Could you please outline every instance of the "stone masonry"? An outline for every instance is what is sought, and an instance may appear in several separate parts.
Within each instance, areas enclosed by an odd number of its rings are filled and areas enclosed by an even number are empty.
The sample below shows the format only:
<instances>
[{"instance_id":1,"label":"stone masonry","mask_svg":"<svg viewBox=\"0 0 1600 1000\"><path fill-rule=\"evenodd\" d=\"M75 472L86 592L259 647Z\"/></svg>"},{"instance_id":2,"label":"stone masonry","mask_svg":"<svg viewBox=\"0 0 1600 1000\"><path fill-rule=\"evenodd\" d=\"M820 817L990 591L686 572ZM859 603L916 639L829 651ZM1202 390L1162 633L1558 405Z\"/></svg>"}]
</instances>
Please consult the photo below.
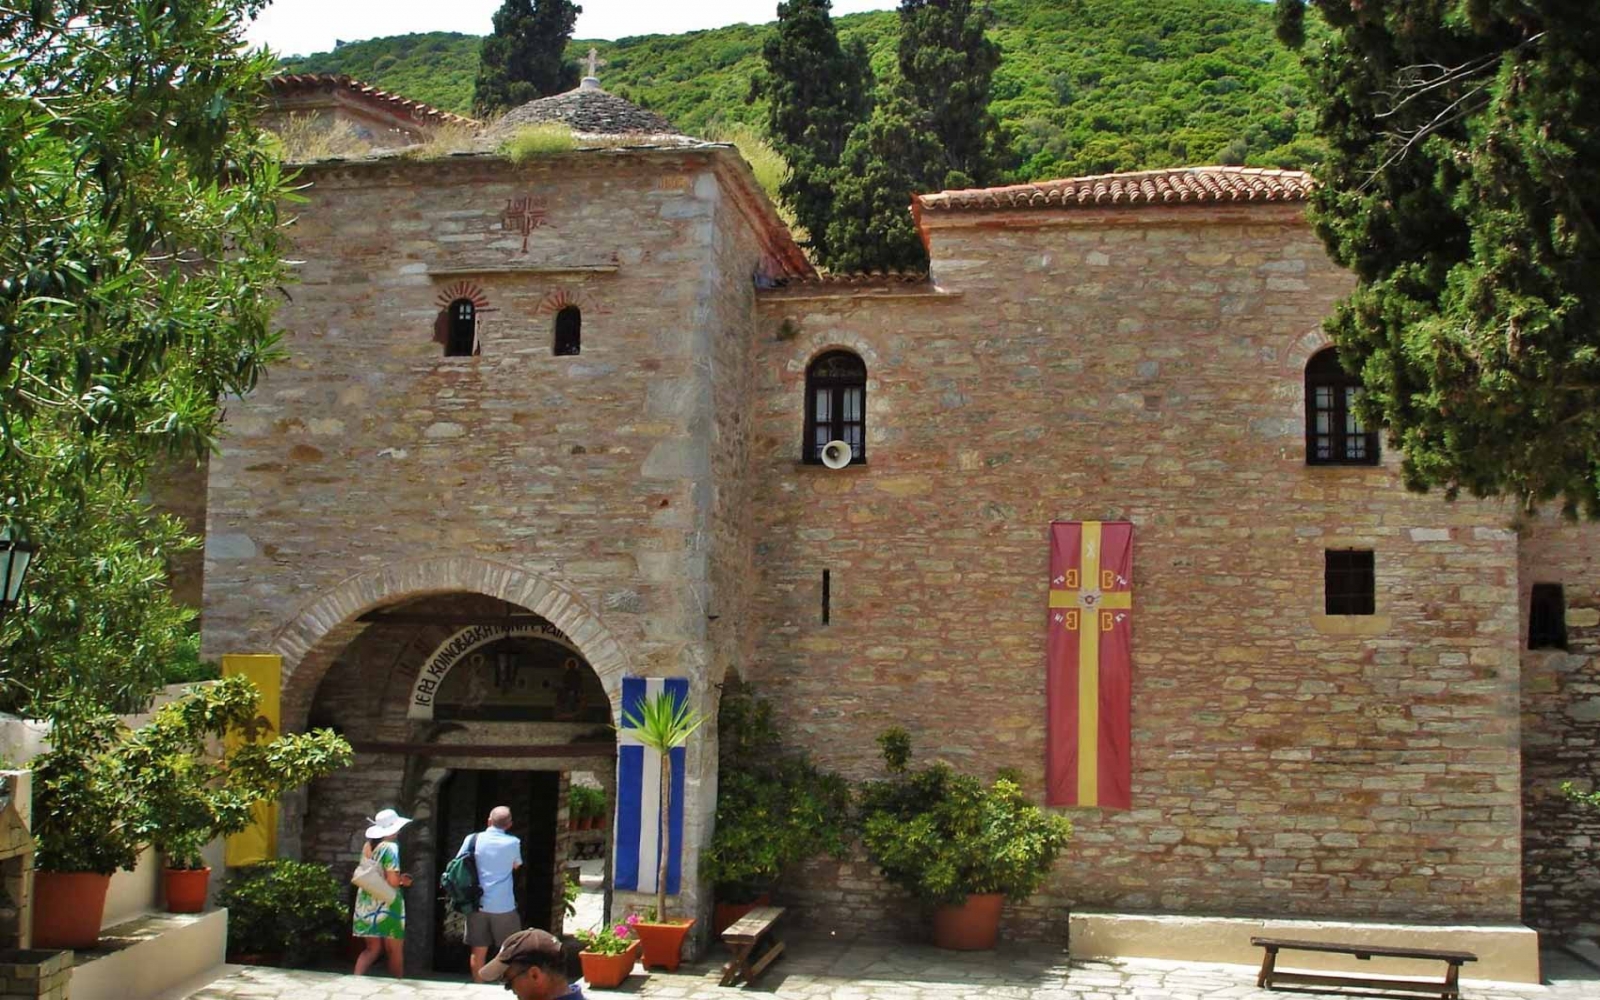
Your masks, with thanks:
<instances>
[{"instance_id":1,"label":"stone masonry","mask_svg":"<svg viewBox=\"0 0 1600 1000\"><path fill-rule=\"evenodd\" d=\"M577 644L615 702L623 674L687 677L702 710L753 625L741 611L749 562L748 419L738 404L749 382L755 292L750 278L767 260L797 255L741 161L726 147L579 151L519 165L489 155L434 161L379 160L308 166L309 198L292 231L302 279L281 313L290 355L249 398L230 405L225 448L209 467L204 636L207 653L256 648L285 656L284 722L296 728L309 719L325 676L334 684L341 653L366 632L361 613L437 594L480 594L544 616ZM683 910L694 913L710 904L693 875L714 809L714 738L690 749ZM476 304L478 353L444 358L436 334L442 311L460 297ZM346 815L327 845L302 841L304 802L288 803L283 842L289 850L348 852ZM571 305L582 311L582 354L552 355L553 316ZM506 742L506 724L483 723L475 742ZM335 797L351 814L378 804ZM393 778L401 761L378 763Z\"/></svg>"},{"instance_id":2,"label":"stone masonry","mask_svg":"<svg viewBox=\"0 0 1600 1000\"><path fill-rule=\"evenodd\" d=\"M1077 833L1056 878L1030 905L1010 907L1011 933L1058 933L1068 907L1515 922L1520 904L1516 537L1499 507L1407 494L1392 454L1377 468L1305 465L1303 366L1324 343L1317 324L1351 283L1328 259L1296 206L1240 208L1114 208L929 216L934 285L802 283L762 295L757 347L757 646L748 677L777 702L791 737L854 778L876 773L875 734L893 723L909 727L921 751L987 777L1008 766L1042 790L1046 526L1051 519L1131 519L1135 524L1133 810L1072 810ZM842 346L868 363L868 464L835 471L798 462L804 371L811 357ZM807 872L792 894L830 928L878 927L908 913L859 859ZM1378 614L1364 619L1323 615L1323 549L1376 550ZM820 623L820 574L831 570L831 624Z\"/></svg>"},{"instance_id":3,"label":"stone masonry","mask_svg":"<svg viewBox=\"0 0 1600 1000\"><path fill-rule=\"evenodd\" d=\"M1352 281L1329 261L1280 174L1257 202L1216 200L1198 175L1169 188L1117 180L1118 203L1095 206L1095 184L924 198L917 211L933 255L931 278L816 279L737 154L725 146L583 149L515 163L490 154L312 163L292 234L301 278L279 315L291 357L229 411L223 450L207 468L204 639L207 654L266 651L284 656L284 722L332 722L369 741L536 745L583 735L498 721L425 729L404 717L406 679L440 635L362 621L373 609L507 606L540 615L574 641L616 705L623 675L688 676L696 705L709 713L730 670L774 700L787 737L852 778L877 774L874 736L891 724L909 727L920 751L987 778L1006 766L1042 789L1046 530L1051 519L1129 519L1135 523L1133 810L1073 810L1074 843L1043 893L1007 907L1012 937L1062 937L1069 908L1513 923L1566 932L1591 926L1593 905L1571 887L1593 873L1595 823L1551 796L1557 780L1596 781L1594 649L1600 603L1591 529L1518 520L1499 505L1406 493L1392 453L1377 467L1307 467L1303 369L1324 343L1319 324ZM448 771L484 761L374 753L283 809L286 849L344 864L356 815L399 801L420 809ZM826 349L849 349L866 362L868 461L836 472L800 462L806 366ZM916 915L857 857L812 865L787 891L813 925L849 934L898 932ZM714 725L690 746L683 912L707 914L710 890L695 875L716 805ZM1376 614L1324 615L1323 552L1344 547L1376 552ZM1521 651L1527 587L1550 577L1567 583L1571 648L1561 655ZM463 297L475 306L477 353L444 358L442 313ZM553 355L554 316L573 305L582 312L582 353ZM519 761L497 766L606 772L606 762ZM820 619L822 571L831 577L831 621Z\"/></svg>"},{"instance_id":4,"label":"stone masonry","mask_svg":"<svg viewBox=\"0 0 1600 1000\"><path fill-rule=\"evenodd\" d=\"M1559 792L1560 784L1569 781L1585 792L1600 789L1600 554L1591 528L1548 517L1529 520L1522 528L1521 565L1521 605L1527 608L1533 583L1562 583L1566 601L1567 650L1527 650L1526 622L1521 636L1523 739L1523 847L1525 855L1524 920L1542 932L1600 938L1600 810L1583 808Z\"/></svg>"}]
</instances>

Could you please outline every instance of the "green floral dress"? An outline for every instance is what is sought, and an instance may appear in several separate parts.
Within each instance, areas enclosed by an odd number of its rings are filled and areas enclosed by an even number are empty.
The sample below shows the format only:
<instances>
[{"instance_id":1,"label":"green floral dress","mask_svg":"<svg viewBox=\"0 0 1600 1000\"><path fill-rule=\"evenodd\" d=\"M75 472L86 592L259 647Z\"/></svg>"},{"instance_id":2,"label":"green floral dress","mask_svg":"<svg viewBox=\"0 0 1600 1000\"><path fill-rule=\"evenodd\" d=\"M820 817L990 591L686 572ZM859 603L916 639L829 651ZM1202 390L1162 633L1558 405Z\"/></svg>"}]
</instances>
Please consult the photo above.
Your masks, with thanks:
<instances>
[{"instance_id":1,"label":"green floral dress","mask_svg":"<svg viewBox=\"0 0 1600 1000\"><path fill-rule=\"evenodd\" d=\"M404 904L403 891L397 888L395 897L390 903L384 903L371 896L365 889L358 889L354 909L353 936L403 939L405 932ZM398 871L400 865L398 845L391 840L377 846L374 855L385 872Z\"/></svg>"}]
</instances>

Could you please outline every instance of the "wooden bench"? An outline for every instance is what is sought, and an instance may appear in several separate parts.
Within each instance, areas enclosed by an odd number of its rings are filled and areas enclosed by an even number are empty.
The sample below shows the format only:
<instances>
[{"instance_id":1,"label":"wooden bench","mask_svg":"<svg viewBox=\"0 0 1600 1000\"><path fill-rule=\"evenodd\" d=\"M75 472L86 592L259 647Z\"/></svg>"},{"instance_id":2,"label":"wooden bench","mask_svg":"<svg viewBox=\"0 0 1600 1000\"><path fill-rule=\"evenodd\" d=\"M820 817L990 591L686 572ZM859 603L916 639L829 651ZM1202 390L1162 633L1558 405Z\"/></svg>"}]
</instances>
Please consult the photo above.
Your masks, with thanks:
<instances>
[{"instance_id":1,"label":"wooden bench","mask_svg":"<svg viewBox=\"0 0 1600 1000\"><path fill-rule=\"evenodd\" d=\"M752 984L766 968L782 954L785 945L772 934L773 927L785 912L784 907L757 907L723 931L722 938L734 953L724 969L719 986L731 986L742 978L746 985Z\"/></svg>"},{"instance_id":2,"label":"wooden bench","mask_svg":"<svg viewBox=\"0 0 1600 1000\"><path fill-rule=\"evenodd\" d=\"M1376 989L1439 994L1445 1000L1459 1000L1459 970L1465 962L1477 961L1477 956L1470 952L1420 948L1407 948L1367 945L1350 945L1326 942L1258 937L1251 937L1251 944L1266 949L1258 980L1258 988L1271 989L1276 984L1327 986L1363 986ZM1275 968L1279 950L1309 951L1352 955L1362 961L1370 960L1373 956L1443 961L1448 964L1443 981L1391 979L1382 977L1347 974L1318 974L1280 971Z\"/></svg>"}]
</instances>

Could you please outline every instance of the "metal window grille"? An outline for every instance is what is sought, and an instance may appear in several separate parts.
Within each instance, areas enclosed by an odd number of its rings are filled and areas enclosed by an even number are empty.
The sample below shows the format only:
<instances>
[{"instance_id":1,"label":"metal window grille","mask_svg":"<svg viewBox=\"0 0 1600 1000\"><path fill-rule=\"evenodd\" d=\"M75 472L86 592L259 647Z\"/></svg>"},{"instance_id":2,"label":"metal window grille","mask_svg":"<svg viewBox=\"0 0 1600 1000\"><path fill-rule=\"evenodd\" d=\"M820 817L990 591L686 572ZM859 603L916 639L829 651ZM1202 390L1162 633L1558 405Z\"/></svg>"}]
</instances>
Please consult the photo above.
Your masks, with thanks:
<instances>
[{"instance_id":1,"label":"metal window grille","mask_svg":"<svg viewBox=\"0 0 1600 1000\"><path fill-rule=\"evenodd\" d=\"M807 400L803 461L814 464L821 462L821 449L832 440L841 440L850 445L853 464L866 460L866 366L860 357L848 351L832 351L820 356L808 367L806 384Z\"/></svg>"},{"instance_id":2,"label":"metal window grille","mask_svg":"<svg viewBox=\"0 0 1600 1000\"><path fill-rule=\"evenodd\" d=\"M1329 615L1375 615L1375 553L1370 550L1325 550L1325 613Z\"/></svg>"},{"instance_id":3,"label":"metal window grille","mask_svg":"<svg viewBox=\"0 0 1600 1000\"><path fill-rule=\"evenodd\" d=\"M1380 457L1377 432L1366 430L1359 417L1357 405L1362 389L1361 381L1341 368L1336 349L1328 348L1316 354L1307 365L1305 378L1307 419L1306 444L1307 463L1315 465L1377 465Z\"/></svg>"},{"instance_id":4,"label":"metal window grille","mask_svg":"<svg viewBox=\"0 0 1600 1000\"><path fill-rule=\"evenodd\" d=\"M445 356L450 357L473 356L476 352L476 307L470 299L463 298L454 300L449 307L449 322L448 337L445 347Z\"/></svg>"}]
</instances>

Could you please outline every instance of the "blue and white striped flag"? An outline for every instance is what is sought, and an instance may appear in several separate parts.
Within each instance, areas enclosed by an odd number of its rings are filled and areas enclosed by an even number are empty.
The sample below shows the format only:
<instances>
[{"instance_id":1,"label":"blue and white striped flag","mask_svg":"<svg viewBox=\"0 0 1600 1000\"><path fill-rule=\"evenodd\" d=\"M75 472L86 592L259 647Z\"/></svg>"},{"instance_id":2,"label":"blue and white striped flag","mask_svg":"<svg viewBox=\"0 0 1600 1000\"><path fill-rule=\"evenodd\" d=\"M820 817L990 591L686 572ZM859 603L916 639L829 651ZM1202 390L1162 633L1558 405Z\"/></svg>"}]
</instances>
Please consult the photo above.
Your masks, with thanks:
<instances>
[{"instance_id":1,"label":"blue and white striped flag","mask_svg":"<svg viewBox=\"0 0 1600 1000\"><path fill-rule=\"evenodd\" d=\"M614 888L648 894L656 892L661 853L660 836L660 787L661 759L658 751L642 746L626 720L640 716L643 703L665 691L680 705L688 703L689 681L681 678L623 678L622 683L623 726L619 729L617 813L615 839L616 858ZM683 832L685 770L685 748L671 750L671 801L670 810L671 854L668 866L667 892L674 895L680 891Z\"/></svg>"}]
</instances>

